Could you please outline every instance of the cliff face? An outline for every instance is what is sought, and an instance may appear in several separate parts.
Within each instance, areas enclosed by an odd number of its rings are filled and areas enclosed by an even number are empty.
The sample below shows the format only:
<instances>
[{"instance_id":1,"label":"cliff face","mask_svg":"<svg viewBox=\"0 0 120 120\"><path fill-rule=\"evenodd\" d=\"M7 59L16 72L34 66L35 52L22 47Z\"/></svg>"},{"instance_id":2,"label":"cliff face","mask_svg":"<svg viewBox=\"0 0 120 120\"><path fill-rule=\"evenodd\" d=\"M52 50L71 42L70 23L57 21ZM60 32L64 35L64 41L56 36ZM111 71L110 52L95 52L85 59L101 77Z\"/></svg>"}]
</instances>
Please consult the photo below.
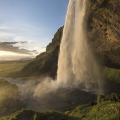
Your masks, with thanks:
<instances>
[{"instance_id":1,"label":"cliff face","mask_svg":"<svg viewBox=\"0 0 120 120\"><path fill-rule=\"evenodd\" d=\"M104 65L108 67L116 68L120 68L120 0L85 0L87 1L85 21L87 23L86 25L87 37L89 44L91 47L98 61L99 61ZM52 41L47 47L45 52L39 55L30 63L26 66L24 67L23 71L24 75L46 75L55 78L55 77L57 70L58 56L60 43L62 35L63 27L61 27L56 33Z\"/></svg>"},{"instance_id":2,"label":"cliff face","mask_svg":"<svg viewBox=\"0 0 120 120\"><path fill-rule=\"evenodd\" d=\"M120 67L120 0L87 0L87 11L86 15L87 19L87 36L90 43L95 52L95 53L100 60L101 61L102 59L102 61L106 66L111 67Z\"/></svg>"},{"instance_id":3,"label":"cliff face","mask_svg":"<svg viewBox=\"0 0 120 120\"><path fill-rule=\"evenodd\" d=\"M46 48L46 52L39 54L41 55L36 56L36 58L26 66L23 68L22 73L23 76L49 76L53 78L54 79L57 73L57 67L58 59L59 49L60 43L62 36L63 27L61 27L61 29L60 27L54 36L54 38L53 38L51 43L49 43L49 44Z\"/></svg>"}]
</instances>

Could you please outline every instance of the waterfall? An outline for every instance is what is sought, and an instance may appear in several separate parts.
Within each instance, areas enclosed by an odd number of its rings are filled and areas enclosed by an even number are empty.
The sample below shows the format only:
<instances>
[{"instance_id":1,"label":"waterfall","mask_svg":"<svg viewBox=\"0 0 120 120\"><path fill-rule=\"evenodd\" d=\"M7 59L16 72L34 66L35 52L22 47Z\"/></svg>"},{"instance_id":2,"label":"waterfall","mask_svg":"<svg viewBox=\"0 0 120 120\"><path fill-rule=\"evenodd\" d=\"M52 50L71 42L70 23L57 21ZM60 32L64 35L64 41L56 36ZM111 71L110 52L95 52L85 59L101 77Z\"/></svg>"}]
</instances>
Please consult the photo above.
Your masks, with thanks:
<instances>
[{"instance_id":1,"label":"waterfall","mask_svg":"<svg viewBox=\"0 0 120 120\"><path fill-rule=\"evenodd\" d=\"M97 90L97 92L100 91L101 87L101 80L98 67L94 58L92 54L89 46L87 42L85 29L84 24L84 18L86 10L86 0L70 0L69 3L67 12L66 17L65 23L63 31L63 36L61 42L59 58L58 62L57 81L60 85L64 85L66 86L71 85L75 86L77 85L81 86L81 89L89 90Z\"/></svg>"}]
</instances>

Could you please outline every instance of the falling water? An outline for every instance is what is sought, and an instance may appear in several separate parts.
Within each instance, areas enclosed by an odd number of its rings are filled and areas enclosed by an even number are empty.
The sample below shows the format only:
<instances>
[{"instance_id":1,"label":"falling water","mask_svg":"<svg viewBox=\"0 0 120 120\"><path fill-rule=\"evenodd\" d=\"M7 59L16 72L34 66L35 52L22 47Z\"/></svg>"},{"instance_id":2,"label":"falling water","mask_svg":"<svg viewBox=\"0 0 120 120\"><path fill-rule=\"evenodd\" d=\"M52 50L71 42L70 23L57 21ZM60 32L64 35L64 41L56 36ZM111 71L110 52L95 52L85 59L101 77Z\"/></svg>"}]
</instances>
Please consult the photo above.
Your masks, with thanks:
<instances>
[{"instance_id":1,"label":"falling water","mask_svg":"<svg viewBox=\"0 0 120 120\"><path fill-rule=\"evenodd\" d=\"M61 85L71 85L75 86L77 85L81 86L82 89L91 91L92 90L96 91L97 89L97 92L100 91L101 87L101 81L99 72L98 67L92 54L89 46L88 45L86 38L84 26L84 20L86 4L86 0L70 0L69 2L68 9L66 17L65 25L64 26L63 35L60 48L60 52L58 64L58 69L57 74L58 74L57 78L57 82Z\"/></svg>"}]
</instances>

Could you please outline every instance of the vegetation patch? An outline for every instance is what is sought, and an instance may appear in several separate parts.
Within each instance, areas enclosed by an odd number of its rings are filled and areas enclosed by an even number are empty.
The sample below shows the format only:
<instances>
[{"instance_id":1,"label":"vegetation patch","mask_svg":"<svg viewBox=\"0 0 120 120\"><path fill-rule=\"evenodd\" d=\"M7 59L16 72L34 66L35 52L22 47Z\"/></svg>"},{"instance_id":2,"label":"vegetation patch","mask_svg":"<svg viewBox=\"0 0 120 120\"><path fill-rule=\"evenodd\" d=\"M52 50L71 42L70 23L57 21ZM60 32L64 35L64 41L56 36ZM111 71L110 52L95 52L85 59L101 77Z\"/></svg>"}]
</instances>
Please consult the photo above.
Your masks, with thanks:
<instances>
[{"instance_id":1,"label":"vegetation patch","mask_svg":"<svg viewBox=\"0 0 120 120\"><path fill-rule=\"evenodd\" d=\"M103 75L104 75L106 79L114 81L120 83L120 69L111 68L105 67L103 70Z\"/></svg>"},{"instance_id":2,"label":"vegetation patch","mask_svg":"<svg viewBox=\"0 0 120 120\"><path fill-rule=\"evenodd\" d=\"M79 120L77 118L71 117L62 113L53 111L50 111L41 113L35 112L31 110L23 110L19 111L15 113L9 117L5 117L0 119L1 120Z\"/></svg>"},{"instance_id":3,"label":"vegetation patch","mask_svg":"<svg viewBox=\"0 0 120 120\"><path fill-rule=\"evenodd\" d=\"M67 115L76 117L80 119L81 120L119 120L120 118L120 95L113 93L111 95L105 96L98 96L97 101L97 103L95 104L82 105L78 106L75 110L68 112L66 112Z\"/></svg>"}]
</instances>

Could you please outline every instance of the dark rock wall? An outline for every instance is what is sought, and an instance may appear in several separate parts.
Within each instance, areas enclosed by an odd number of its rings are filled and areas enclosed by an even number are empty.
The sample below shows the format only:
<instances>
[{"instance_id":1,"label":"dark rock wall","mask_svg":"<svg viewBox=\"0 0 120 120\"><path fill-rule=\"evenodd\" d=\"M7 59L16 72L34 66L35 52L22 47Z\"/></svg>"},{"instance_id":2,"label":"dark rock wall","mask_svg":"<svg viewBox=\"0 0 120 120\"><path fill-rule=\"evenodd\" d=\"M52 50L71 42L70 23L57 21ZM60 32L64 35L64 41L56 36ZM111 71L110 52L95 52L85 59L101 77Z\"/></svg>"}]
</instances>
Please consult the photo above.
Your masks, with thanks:
<instances>
[{"instance_id":1,"label":"dark rock wall","mask_svg":"<svg viewBox=\"0 0 120 120\"><path fill-rule=\"evenodd\" d=\"M87 25L87 35L89 42L98 58L100 58L98 59L104 63L102 64L104 64L109 67L120 67L120 0L87 0L87 11L86 15Z\"/></svg>"}]
</instances>

